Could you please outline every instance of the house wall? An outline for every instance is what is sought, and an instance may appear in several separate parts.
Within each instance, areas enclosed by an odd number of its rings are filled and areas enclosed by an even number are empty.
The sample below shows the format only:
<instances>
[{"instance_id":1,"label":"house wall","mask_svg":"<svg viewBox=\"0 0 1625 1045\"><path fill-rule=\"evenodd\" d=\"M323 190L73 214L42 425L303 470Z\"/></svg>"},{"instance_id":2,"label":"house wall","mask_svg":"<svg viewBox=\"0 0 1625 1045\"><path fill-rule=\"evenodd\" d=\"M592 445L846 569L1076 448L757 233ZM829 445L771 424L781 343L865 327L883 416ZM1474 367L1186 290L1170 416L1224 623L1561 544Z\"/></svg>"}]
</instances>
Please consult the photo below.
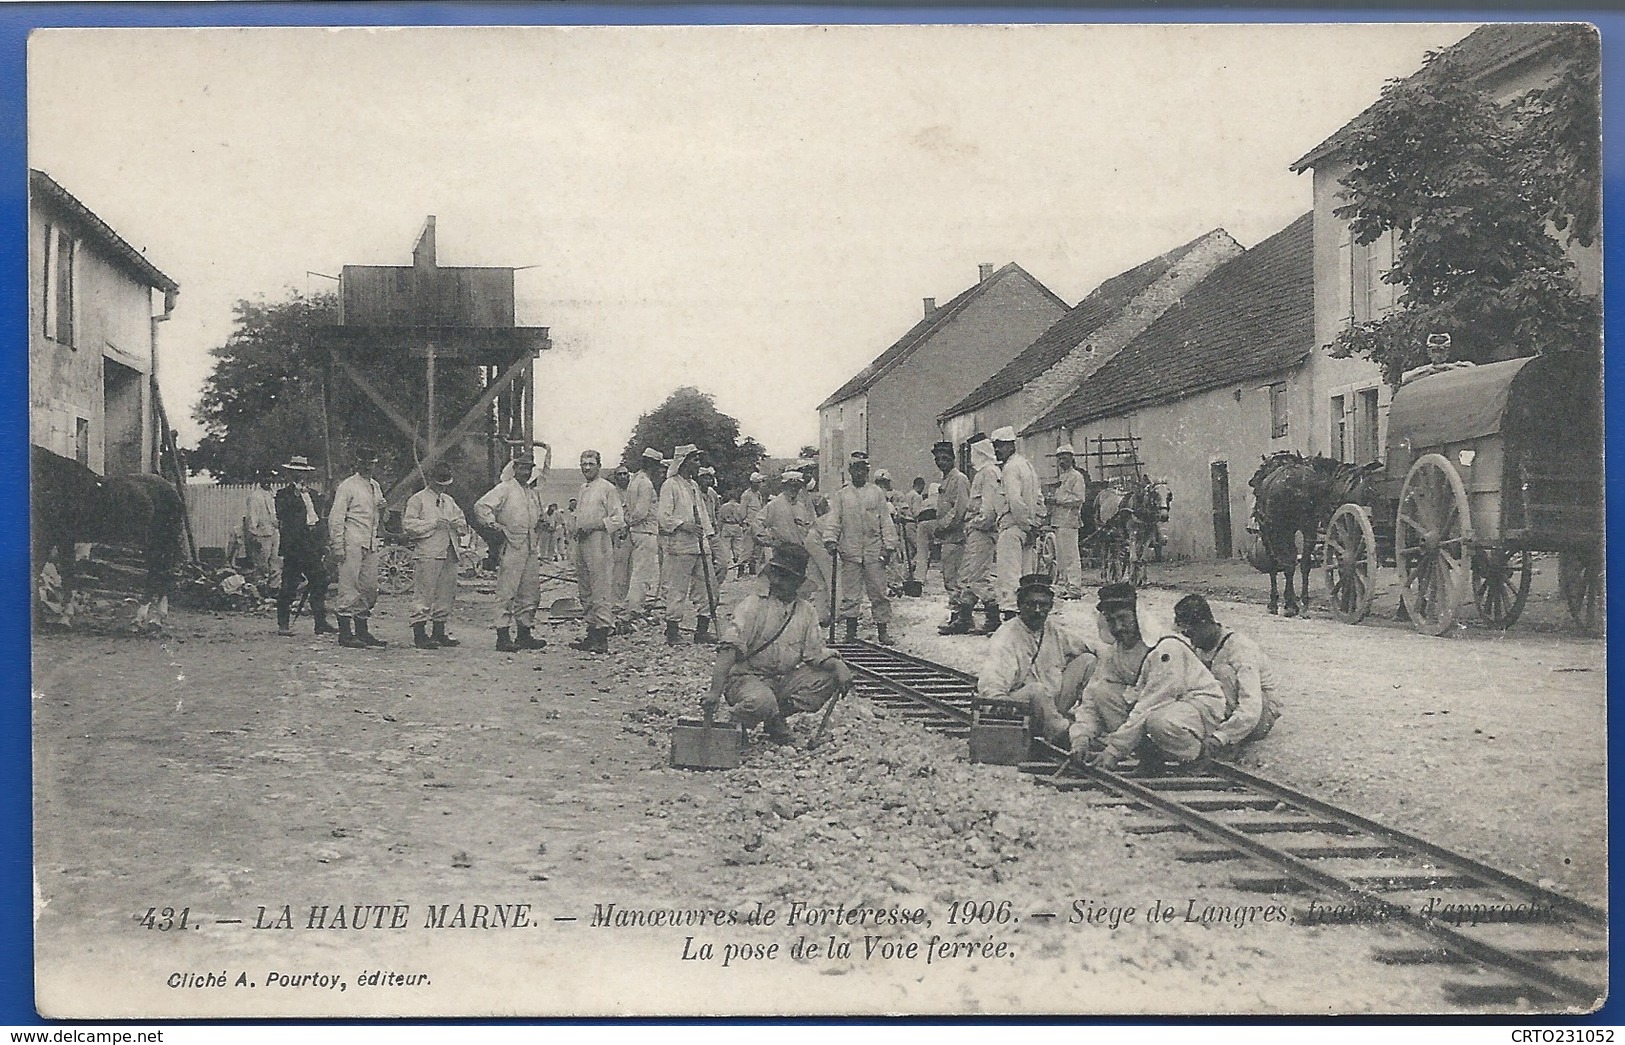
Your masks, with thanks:
<instances>
[{"instance_id":1,"label":"house wall","mask_svg":"<svg viewBox=\"0 0 1625 1045\"><path fill-rule=\"evenodd\" d=\"M862 393L820 411L820 452L821 474L828 477L819 485L835 489L844 482L845 467L851 453L858 450L870 451L867 423L869 398L867 393Z\"/></svg>"},{"instance_id":2,"label":"house wall","mask_svg":"<svg viewBox=\"0 0 1625 1045\"><path fill-rule=\"evenodd\" d=\"M1285 381L1289 404L1301 401L1307 390L1306 371L1301 367L1292 371L1233 383L1183 399L1088 423L1068 432L1060 429L1034 433L1022 447L1046 484L1057 481L1056 460L1048 455L1060 441L1070 441L1078 453L1078 466L1094 471L1087 453L1089 441L1099 437L1137 436L1143 474L1168 483L1173 496L1169 521L1165 526L1166 554L1174 558L1215 558L1214 462L1226 463L1232 556L1245 556L1249 540L1247 532L1252 508L1248 481L1265 455L1287 449L1301 449L1289 409L1288 432L1280 438L1272 435L1269 385Z\"/></svg>"},{"instance_id":3,"label":"house wall","mask_svg":"<svg viewBox=\"0 0 1625 1045\"><path fill-rule=\"evenodd\" d=\"M156 428L151 391L154 355L152 289L128 274L96 240L86 238L77 223L44 200L34 199L29 210L29 369L31 442L66 457L75 457L81 421L88 425L87 465L100 474L109 470L108 445L113 445L113 471L151 471L156 457ZM46 232L48 224L69 231L76 240L73 268L73 342L70 346L45 336ZM127 372L104 366L104 358L136 373L140 380L131 380ZM107 401L110 392L113 404L114 431L109 431ZM104 387L110 373L113 377L112 388Z\"/></svg>"},{"instance_id":4,"label":"house wall","mask_svg":"<svg viewBox=\"0 0 1625 1045\"><path fill-rule=\"evenodd\" d=\"M1065 312L1063 307L1021 275L1013 272L1001 276L942 329L932 334L925 344L868 389L868 450L875 467L887 467L900 487L919 475L930 479L935 473L929 448L944 435L937 420L942 411L973 391L1011 360Z\"/></svg>"}]
</instances>

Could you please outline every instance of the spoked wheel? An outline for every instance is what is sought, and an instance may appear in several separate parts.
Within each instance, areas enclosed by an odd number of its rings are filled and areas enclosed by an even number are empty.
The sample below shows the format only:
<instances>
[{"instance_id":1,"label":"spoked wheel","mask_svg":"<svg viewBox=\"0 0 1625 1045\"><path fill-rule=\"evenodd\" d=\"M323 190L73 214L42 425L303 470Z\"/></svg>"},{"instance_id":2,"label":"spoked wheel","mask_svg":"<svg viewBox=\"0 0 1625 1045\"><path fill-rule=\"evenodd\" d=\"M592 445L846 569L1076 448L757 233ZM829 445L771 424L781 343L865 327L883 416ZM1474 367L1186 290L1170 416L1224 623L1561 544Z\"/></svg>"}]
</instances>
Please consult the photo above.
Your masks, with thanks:
<instances>
[{"instance_id":1,"label":"spoked wheel","mask_svg":"<svg viewBox=\"0 0 1625 1045\"><path fill-rule=\"evenodd\" d=\"M1532 572L1532 555L1528 549L1481 548L1474 551L1471 563L1471 575L1473 595L1481 620L1492 627L1504 629L1512 626L1518 619L1524 607L1530 587Z\"/></svg>"},{"instance_id":2,"label":"spoked wheel","mask_svg":"<svg viewBox=\"0 0 1625 1045\"><path fill-rule=\"evenodd\" d=\"M389 545L378 555L377 568L379 591L384 594L397 595L411 592L413 584L413 558L409 549L399 545Z\"/></svg>"},{"instance_id":3,"label":"spoked wheel","mask_svg":"<svg viewBox=\"0 0 1625 1045\"><path fill-rule=\"evenodd\" d=\"M1322 552L1322 561L1331 614L1343 623L1358 623L1369 614L1377 565L1376 539L1365 510L1357 504L1344 504L1337 509L1327 526Z\"/></svg>"},{"instance_id":4,"label":"spoked wheel","mask_svg":"<svg viewBox=\"0 0 1625 1045\"><path fill-rule=\"evenodd\" d=\"M1467 548L1472 539L1468 501L1458 473L1447 459L1432 452L1417 460L1404 480L1396 522L1396 557L1404 575L1401 599L1419 633L1436 636L1447 632L1453 625L1465 592L1467 573Z\"/></svg>"},{"instance_id":5,"label":"spoked wheel","mask_svg":"<svg viewBox=\"0 0 1625 1045\"><path fill-rule=\"evenodd\" d=\"M1562 551L1559 560L1559 586L1572 618L1588 635L1600 634L1604 615L1604 584L1601 554L1595 551Z\"/></svg>"},{"instance_id":6,"label":"spoked wheel","mask_svg":"<svg viewBox=\"0 0 1625 1045\"><path fill-rule=\"evenodd\" d=\"M1035 572L1049 577L1053 583L1058 569L1058 557L1054 532L1047 530L1040 532L1035 543Z\"/></svg>"}]
</instances>

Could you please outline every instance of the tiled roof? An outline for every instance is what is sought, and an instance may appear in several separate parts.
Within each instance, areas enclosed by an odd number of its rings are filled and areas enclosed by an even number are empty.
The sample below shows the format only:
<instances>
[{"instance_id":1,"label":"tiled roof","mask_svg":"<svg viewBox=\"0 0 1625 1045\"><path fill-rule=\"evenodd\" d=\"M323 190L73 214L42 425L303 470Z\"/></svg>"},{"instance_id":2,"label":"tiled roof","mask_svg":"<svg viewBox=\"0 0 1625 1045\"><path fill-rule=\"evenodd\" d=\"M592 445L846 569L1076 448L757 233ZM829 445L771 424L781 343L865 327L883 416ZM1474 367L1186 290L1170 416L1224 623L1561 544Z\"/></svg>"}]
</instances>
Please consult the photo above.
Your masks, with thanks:
<instances>
[{"instance_id":1,"label":"tiled roof","mask_svg":"<svg viewBox=\"0 0 1625 1045\"><path fill-rule=\"evenodd\" d=\"M1027 280L1063 310L1067 308L1067 304L1013 261L993 273L988 279L980 281L924 317L901 338L819 405L820 410L844 401L868 390L889 370L908 358L939 329L948 323L997 281L1008 275L1015 274Z\"/></svg>"},{"instance_id":2,"label":"tiled roof","mask_svg":"<svg viewBox=\"0 0 1625 1045\"><path fill-rule=\"evenodd\" d=\"M1056 322L991 378L941 415L943 419L967 413L1018 391L1055 366L1204 240L1214 233L1209 233L1106 280Z\"/></svg>"},{"instance_id":3,"label":"tiled roof","mask_svg":"<svg viewBox=\"0 0 1625 1045\"><path fill-rule=\"evenodd\" d=\"M1028 427L1024 434L1084 423L1130 410L1179 399L1230 383L1287 369L1306 359L1313 342L1312 213L1304 215L1242 255L1223 264L1048 413Z\"/></svg>"},{"instance_id":4,"label":"tiled roof","mask_svg":"<svg viewBox=\"0 0 1625 1045\"><path fill-rule=\"evenodd\" d=\"M1558 41L1572 26L1556 23L1502 23L1482 26L1449 48L1444 49L1462 62L1468 76L1475 79L1492 74L1518 60L1540 51ZM1319 161L1344 149L1355 131L1362 127L1376 102L1292 164L1289 169L1298 172L1311 168Z\"/></svg>"},{"instance_id":5,"label":"tiled roof","mask_svg":"<svg viewBox=\"0 0 1625 1045\"><path fill-rule=\"evenodd\" d=\"M30 169L30 192L33 196L49 199L79 219L86 234L98 239L119 260L123 261L150 286L170 294L176 293L179 289L178 285L158 269L98 216L48 175L38 170Z\"/></svg>"}]
</instances>

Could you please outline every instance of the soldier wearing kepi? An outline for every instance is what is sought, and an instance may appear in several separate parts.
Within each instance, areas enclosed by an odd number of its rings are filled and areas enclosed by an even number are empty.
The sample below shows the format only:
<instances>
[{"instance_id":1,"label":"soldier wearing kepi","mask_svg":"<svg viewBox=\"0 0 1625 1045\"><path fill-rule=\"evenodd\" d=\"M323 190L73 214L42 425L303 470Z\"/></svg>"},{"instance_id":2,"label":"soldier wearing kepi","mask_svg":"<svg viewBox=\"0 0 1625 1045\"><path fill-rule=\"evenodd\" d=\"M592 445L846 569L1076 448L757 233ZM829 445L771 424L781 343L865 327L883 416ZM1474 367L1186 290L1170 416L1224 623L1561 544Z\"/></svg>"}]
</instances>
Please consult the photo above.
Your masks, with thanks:
<instances>
[{"instance_id":1,"label":"soldier wearing kepi","mask_svg":"<svg viewBox=\"0 0 1625 1045\"><path fill-rule=\"evenodd\" d=\"M740 503L745 511L747 529L745 544L748 556L745 569L753 575L759 571L765 549L755 539L755 531L766 503L762 489L764 477L760 472L753 471L749 477L749 487L740 495Z\"/></svg>"},{"instance_id":2,"label":"soldier wearing kepi","mask_svg":"<svg viewBox=\"0 0 1625 1045\"><path fill-rule=\"evenodd\" d=\"M1226 702L1226 717L1212 730L1208 753L1217 758L1228 758L1235 754L1242 744L1261 739L1269 733L1280 714L1276 677L1269 660L1254 640L1215 621L1211 608L1202 596L1193 594L1182 598L1174 608L1174 626L1192 643L1197 655L1211 670L1223 689Z\"/></svg>"},{"instance_id":3,"label":"soldier wearing kepi","mask_svg":"<svg viewBox=\"0 0 1625 1045\"><path fill-rule=\"evenodd\" d=\"M727 701L733 718L748 729L762 723L767 737L780 744L793 739L786 719L792 714L815 711L852 684L851 671L841 658L826 646L815 608L795 595L804 580L809 556L805 550L791 545L776 546L766 567L770 594L750 594L734 607L732 618L723 631L709 691L701 703L709 711Z\"/></svg>"},{"instance_id":4,"label":"soldier wearing kepi","mask_svg":"<svg viewBox=\"0 0 1625 1045\"><path fill-rule=\"evenodd\" d=\"M624 524L618 491L601 474L601 456L597 450L585 450L580 456L580 469L585 480L576 499L574 543L575 565L586 630L585 636L569 645L579 651L604 654L609 653L608 638L614 628L613 611L614 559L610 536Z\"/></svg>"},{"instance_id":5,"label":"soldier wearing kepi","mask_svg":"<svg viewBox=\"0 0 1625 1045\"><path fill-rule=\"evenodd\" d=\"M414 604L411 619L414 647L426 649L458 646L459 641L449 636L446 630L456 596L458 567L458 538L470 528L462 510L448 492L454 478L451 465L442 462L436 466L427 485L408 500L402 520L403 534L412 543Z\"/></svg>"},{"instance_id":6,"label":"soldier wearing kepi","mask_svg":"<svg viewBox=\"0 0 1625 1045\"><path fill-rule=\"evenodd\" d=\"M677 447L660 491L658 515L661 533L666 540L662 581L666 616L666 642L680 645L682 625L691 612L696 620L693 641L697 644L710 644L710 581L707 575L709 546L715 539L696 479L699 468L697 446L686 444Z\"/></svg>"},{"instance_id":7,"label":"soldier wearing kepi","mask_svg":"<svg viewBox=\"0 0 1625 1045\"><path fill-rule=\"evenodd\" d=\"M658 502L654 481L664 466L662 453L653 447L645 448L639 460L639 472L630 479L625 495L625 510L631 550L631 574L627 599L629 612L640 615L653 613L660 593L660 566L659 529L657 517Z\"/></svg>"},{"instance_id":8,"label":"soldier wearing kepi","mask_svg":"<svg viewBox=\"0 0 1625 1045\"><path fill-rule=\"evenodd\" d=\"M1091 767L1110 770L1130 754L1139 753L1143 770L1150 771L1167 764L1189 766L1199 762L1207 752L1213 730L1225 716L1225 697L1217 680L1182 636L1166 636L1152 645L1145 644L1138 618L1134 586L1121 583L1104 586L1100 592L1099 610L1114 641L1076 707L1069 733L1073 753L1081 753L1101 745L1087 760Z\"/></svg>"},{"instance_id":9,"label":"soldier wearing kepi","mask_svg":"<svg viewBox=\"0 0 1625 1045\"><path fill-rule=\"evenodd\" d=\"M334 555L339 561L337 614L340 646L350 648L385 646L387 642L370 634L368 620L379 595L376 558L385 503L382 489L372 475L380 455L364 448L356 454L356 471L338 485L329 514L329 542Z\"/></svg>"},{"instance_id":10,"label":"soldier wearing kepi","mask_svg":"<svg viewBox=\"0 0 1625 1045\"><path fill-rule=\"evenodd\" d=\"M856 641L858 617L863 595L868 597L877 627L877 640L883 644L889 643L890 603L887 592L886 566L898 550L898 540L888 503L882 490L868 483L869 471L868 455L863 451L855 451L847 468L852 482L838 490L831 500L831 509L824 523L823 536L827 552L839 555L839 574L836 580L841 600L839 614L845 621L845 641Z\"/></svg>"},{"instance_id":11,"label":"soldier wearing kepi","mask_svg":"<svg viewBox=\"0 0 1625 1045\"><path fill-rule=\"evenodd\" d=\"M1060 626L1051 616L1054 600L1051 582L1044 573L1023 576L1018 584L1017 617L1004 623L989 643L978 678L977 692L984 699L1015 702L1028 707L1037 734L1053 743L1066 744L1071 718L1068 713L1080 700L1097 667L1098 657L1091 643Z\"/></svg>"},{"instance_id":12,"label":"soldier wearing kepi","mask_svg":"<svg viewBox=\"0 0 1625 1045\"><path fill-rule=\"evenodd\" d=\"M486 532L500 532L501 544L494 607L495 612L496 650L504 652L545 648L545 640L533 636L532 628L540 599L538 560L543 513L539 495L529 482L535 461L528 453L514 457L512 477L501 481L477 501L473 509L476 521ZM516 641L512 633L516 626L519 634Z\"/></svg>"},{"instance_id":13,"label":"soldier wearing kepi","mask_svg":"<svg viewBox=\"0 0 1625 1045\"><path fill-rule=\"evenodd\" d=\"M963 600L962 569L966 543L966 517L970 499L970 481L957 467L954 444L950 441L938 441L932 448L933 460L943 477L938 489L934 532L941 545L941 566L943 583L950 610L950 620L937 630L944 635L968 634L975 629L972 613L974 601L967 605Z\"/></svg>"},{"instance_id":14,"label":"soldier wearing kepi","mask_svg":"<svg viewBox=\"0 0 1625 1045\"><path fill-rule=\"evenodd\" d=\"M328 621L324 602L329 579L324 560L323 520L313 492L316 470L304 456L295 456L280 468L289 481L275 494L275 506L281 539L280 548L283 559L281 585L277 600L278 635L291 635L291 609L301 579L306 583L307 598L313 615L315 635L336 631Z\"/></svg>"},{"instance_id":15,"label":"soldier wearing kepi","mask_svg":"<svg viewBox=\"0 0 1625 1045\"><path fill-rule=\"evenodd\" d=\"M1015 431L1009 426L995 430L992 439L1000 468L1004 507L999 517L995 567L997 580L996 598L1006 618L1012 615L1019 578L1032 567L1033 530L1042 506L1042 491L1036 472L1024 456L1017 452Z\"/></svg>"}]
</instances>

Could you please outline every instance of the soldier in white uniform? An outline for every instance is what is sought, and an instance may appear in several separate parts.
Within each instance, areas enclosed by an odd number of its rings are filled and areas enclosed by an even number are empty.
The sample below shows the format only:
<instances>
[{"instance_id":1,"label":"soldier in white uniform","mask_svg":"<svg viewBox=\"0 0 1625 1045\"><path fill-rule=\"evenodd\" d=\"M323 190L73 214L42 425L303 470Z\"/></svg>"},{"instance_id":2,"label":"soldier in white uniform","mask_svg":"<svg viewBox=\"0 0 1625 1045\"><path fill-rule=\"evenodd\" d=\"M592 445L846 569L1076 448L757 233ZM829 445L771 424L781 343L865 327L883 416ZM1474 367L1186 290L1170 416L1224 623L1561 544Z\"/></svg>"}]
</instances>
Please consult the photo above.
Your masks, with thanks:
<instances>
[{"instance_id":1,"label":"soldier in white uniform","mask_svg":"<svg viewBox=\"0 0 1625 1045\"><path fill-rule=\"evenodd\" d=\"M608 638L614 627L613 610L614 557L610 536L624 524L620 499L615 487L601 475L601 455L595 449L581 452L580 469L585 480L576 499L574 550L576 574L586 630L583 638L570 644L571 648L585 652L608 654Z\"/></svg>"},{"instance_id":2,"label":"soldier in white uniform","mask_svg":"<svg viewBox=\"0 0 1625 1045\"><path fill-rule=\"evenodd\" d=\"M687 444L676 447L666 480L660 490L658 516L660 530L665 541L662 583L666 616L666 642L680 645L682 627L690 613L696 622L692 640L697 644L710 644L711 600L709 550L716 537L696 481L699 466L697 446Z\"/></svg>"},{"instance_id":3,"label":"soldier in white uniform","mask_svg":"<svg viewBox=\"0 0 1625 1045\"><path fill-rule=\"evenodd\" d=\"M338 485L329 514L329 540L332 553L339 562L337 603L334 607L340 632L339 645L348 648L388 645L386 641L372 636L367 621L379 595L376 554L381 542L379 534L385 505L383 491L372 475L379 456L375 451L363 449L356 454L356 471Z\"/></svg>"},{"instance_id":4,"label":"soldier in white uniform","mask_svg":"<svg viewBox=\"0 0 1625 1045\"><path fill-rule=\"evenodd\" d=\"M1005 618L1015 616L1015 596L1020 577L1031 571L1034 550L1033 530L1042 509L1042 491L1036 472L1028 460L1016 450L1016 436L1013 428L1007 426L996 430L992 436L995 452L1000 464L1004 509L999 518L995 566L996 576L996 599Z\"/></svg>"},{"instance_id":5,"label":"soldier in white uniform","mask_svg":"<svg viewBox=\"0 0 1625 1045\"><path fill-rule=\"evenodd\" d=\"M851 483L837 491L831 500L831 509L824 522L823 534L826 551L839 556L839 574L836 579L840 597L840 616L845 619L845 641L856 641L858 617L863 595L868 597L877 627L877 641L889 644L890 603L887 592L886 566L898 550L898 540L888 503L882 490L868 483L869 465L867 453L855 450L848 467Z\"/></svg>"},{"instance_id":6,"label":"soldier in white uniform","mask_svg":"<svg viewBox=\"0 0 1625 1045\"><path fill-rule=\"evenodd\" d=\"M1053 510L1051 520L1057 552L1057 574L1055 582L1063 598L1076 599L1081 597L1082 572L1078 539L1082 513L1088 498L1088 480L1075 466L1075 452L1071 444L1062 444L1055 450L1060 482L1052 498Z\"/></svg>"},{"instance_id":7,"label":"soldier in white uniform","mask_svg":"<svg viewBox=\"0 0 1625 1045\"><path fill-rule=\"evenodd\" d=\"M458 539L470 529L462 509L448 492L454 478L451 466L443 461L435 467L428 484L409 498L402 520L403 534L412 543L413 563L413 609L410 619L416 648L431 649L461 645L446 630L456 596L458 568Z\"/></svg>"},{"instance_id":8,"label":"soldier in white uniform","mask_svg":"<svg viewBox=\"0 0 1625 1045\"><path fill-rule=\"evenodd\" d=\"M637 615L653 615L660 597L660 540L657 516L658 502L654 480L664 466L662 454L654 448L645 448L639 460L640 471L631 477L625 495L625 513L631 551L631 572L627 601L629 613Z\"/></svg>"},{"instance_id":9,"label":"soldier in white uniform","mask_svg":"<svg viewBox=\"0 0 1625 1045\"><path fill-rule=\"evenodd\" d=\"M497 650L504 652L545 648L546 641L532 635L532 628L540 599L538 560L543 512L538 494L529 481L535 462L528 453L514 458L512 477L501 481L475 503L474 512L477 523L488 531L500 531L502 540L494 605ZM518 631L517 642L511 632L516 626Z\"/></svg>"}]
</instances>

